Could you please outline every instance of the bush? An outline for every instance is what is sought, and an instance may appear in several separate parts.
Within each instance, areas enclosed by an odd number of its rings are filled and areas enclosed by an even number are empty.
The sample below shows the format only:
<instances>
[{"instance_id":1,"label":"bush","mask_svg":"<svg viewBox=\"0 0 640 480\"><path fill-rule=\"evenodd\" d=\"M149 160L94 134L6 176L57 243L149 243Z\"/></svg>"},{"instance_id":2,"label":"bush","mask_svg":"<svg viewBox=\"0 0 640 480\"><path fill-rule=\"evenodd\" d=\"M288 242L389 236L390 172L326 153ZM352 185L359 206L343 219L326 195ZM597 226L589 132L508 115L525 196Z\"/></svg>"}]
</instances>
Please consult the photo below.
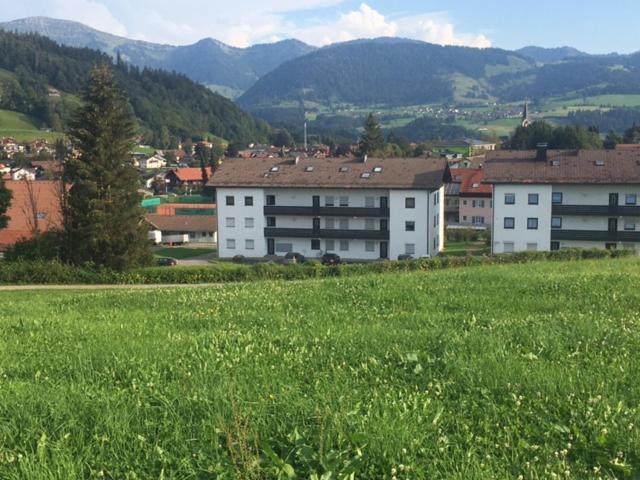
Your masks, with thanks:
<instances>
[{"instance_id":1,"label":"bush","mask_svg":"<svg viewBox=\"0 0 640 480\"><path fill-rule=\"evenodd\" d=\"M469 228L463 229L447 229L445 233L447 242L475 242L483 240L490 242L491 233L487 231L473 229Z\"/></svg>"},{"instance_id":2,"label":"bush","mask_svg":"<svg viewBox=\"0 0 640 480\"><path fill-rule=\"evenodd\" d=\"M272 263L261 263L253 265L218 262L203 267L149 267L120 272L88 264L81 266L74 266L57 261L50 261L41 259L0 262L0 284L142 284L187 284L220 283L268 280L304 280L302 279L416 271L426 271L474 266L500 264L522 264L537 261L573 261L591 259L621 258L634 256L636 252L628 250L587 250L572 249L555 252L520 252L515 254L479 257L475 256L426 258L410 261L387 261L357 264L344 264L332 266L324 266L316 261L310 261L303 264L284 265Z\"/></svg>"}]
</instances>

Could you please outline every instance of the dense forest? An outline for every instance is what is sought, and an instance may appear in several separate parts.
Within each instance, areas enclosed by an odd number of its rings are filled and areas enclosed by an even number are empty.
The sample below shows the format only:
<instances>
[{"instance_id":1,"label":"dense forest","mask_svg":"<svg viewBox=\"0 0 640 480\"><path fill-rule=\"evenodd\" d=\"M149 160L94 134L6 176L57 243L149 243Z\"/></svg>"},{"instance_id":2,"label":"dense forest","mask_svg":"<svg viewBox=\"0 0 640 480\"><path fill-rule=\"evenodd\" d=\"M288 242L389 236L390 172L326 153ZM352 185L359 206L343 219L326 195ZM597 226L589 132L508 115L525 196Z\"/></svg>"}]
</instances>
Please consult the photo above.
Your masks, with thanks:
<instances>
[{"instance_id":1,"label":"dense forest","mask_svg":"<svg viewBox=\"0 0 640 480\"><path fill-rule=\"evenodd\" d=\"M139 69L117 60L113 66L119 86L123 89L139 122L144 140L158 147L166 148L185 138L200 138L211 134L236 142L260 141L266 139L270 129L266 123L256 120L226 99L193 82L183 75L148 69ZM82 90L87 81L91 68L96 65L113 63L111 58L97 51L60 46L47 38L33 34L21 35L0 31L0 68L13 73L0 75L0 108L13 110L35 116L49 126L56 129L64 128L69 120L71 111L79 102L76 97ZM63 93L61 97L50 96L50 86Z\"/></svg>"},{"instance_id":2,"label":"dense forest","mask_svg":"<svg viewBox=\"0 0 640 480\"><path fill-rule=\"evenodd\" d=\"M581 110L569 113L566 122L570 124L576 124L589 125L595 127L601 132L606 132L613 131L621 134L627 130L629 126L635 124L640 124L640 108L637 107L633 108L616 108L606 111L597 111Z\"/></svg>"},{"instance_id":3,"label":"dense forest","mask_svg":"<svg viewBox=\"0 0 640 480\"><path fill-rule=\"evenodd\" d=\"M469 130L461 126L445 122L441 120L429 117L421 117L403 127L393 130L394 133L400 136L408 138L413 141L420 142L426 142L436 140L458 139L477 135L477 133Z\"/></svg>"}]
</instances>

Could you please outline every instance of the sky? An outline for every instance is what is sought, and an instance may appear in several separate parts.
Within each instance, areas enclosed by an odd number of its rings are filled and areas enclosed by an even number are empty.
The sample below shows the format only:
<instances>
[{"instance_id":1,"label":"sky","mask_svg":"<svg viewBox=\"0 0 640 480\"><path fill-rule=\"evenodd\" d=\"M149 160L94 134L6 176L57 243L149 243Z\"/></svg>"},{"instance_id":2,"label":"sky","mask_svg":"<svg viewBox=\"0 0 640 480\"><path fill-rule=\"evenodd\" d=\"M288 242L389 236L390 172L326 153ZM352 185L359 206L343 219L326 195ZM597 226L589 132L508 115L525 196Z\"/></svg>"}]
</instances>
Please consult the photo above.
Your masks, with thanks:
<instances>
[{"instance_id":1,"label":"sky","mask_svg":"<svg viewBox=\"0 0 640 480\"><path fill-rule=\"evenodd\" d=\"M184 45L209 37L240 47L290 38L295 38L316 46L362 38L393 36L416 39L440 44L515 49L528 45L552 47L569 45L591 53L628 53L640 50L640 0L616 0L612 2L596 0L392 0L80 0L0 0L0 22L31 16L46 16L78 21L103 31L122 36L151 42Z\"/></svg>"}]
</instances>

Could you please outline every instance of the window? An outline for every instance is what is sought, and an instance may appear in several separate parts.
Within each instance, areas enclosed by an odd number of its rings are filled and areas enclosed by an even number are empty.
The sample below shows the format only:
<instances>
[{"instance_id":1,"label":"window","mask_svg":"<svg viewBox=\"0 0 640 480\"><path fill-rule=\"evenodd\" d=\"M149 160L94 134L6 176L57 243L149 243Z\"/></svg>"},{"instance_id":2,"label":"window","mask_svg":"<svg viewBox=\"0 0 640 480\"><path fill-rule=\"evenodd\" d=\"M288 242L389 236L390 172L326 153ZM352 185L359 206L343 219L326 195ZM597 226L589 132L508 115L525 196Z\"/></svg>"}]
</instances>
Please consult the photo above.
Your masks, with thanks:
<instances>
[{"instance_id":1,"label":"window","mask_svg":"<svg viewBox=\"0 0 640 480\"><path fill-rule=\"evenodd\" d=\"M275 248L276 253L285 253L285 254L293 251L293 244L289 243L276 243Z\"/></svg>"},{"instance_id":2,"label":"window","mask_svg":"<svg viewBox=\"0 0 640 480\"><path fill-rule=\"evenodd\" d=\"M369 179L371 177L371 173L369 172L364 172L361 174L361 178L365 179Z\"/></svg>"},{"instance_id":3,"label":"window","mask_svg":"<svg viewBox=\"0 0 640 480\"><path fill-rule=\"evenodd\" d=\"M341 173L347 172L349 171L349 167L345 166L343 166L339 168L339 172L343 172Z\"/></svg>"},{"instance_id":4,"label":"window","mask_svg":"<svg viewBox=\"0 0 640 480\"><path fill-rule=\"evenodd\" d=\"M47 215L46 212L37 212L37 219L39 220L43 220L45 219Z\"/></svg>"},{"instance_id":5,"label":"window","mask_svg":"<svg viewBox=\"0 0 640 480\"><path fill-rule=\"evenodd\" d=\"M340 251L349 251L349 241L347 240L340 240Z\"/></svg>"},{"instance_id":6,"label":"window","mask_svg":"<svg viewBox=\"0 0 640 480\"><path fill-rule=\"evenodd\" d=\"M415 244L405 244L405 254L408 255L414 255L415 253Z\"/></svg>"},{"instance_id":7,"label":"window","mask_svg":"<svg viewBox=\"0 0 640 480\"><path fill-rule=\"evenodd\" d=\"M505 217L504 220L504 229L514 229L515 227L515 218L513 217Z\"/></svg>"},{"instance_id":8,"label":"window","mask_svg":"<svg viewBox=\"0 0 640 480\"><path fill-rule=\"evenodd\" d=\"M376 173L381 173L383 170L383 168L379 166L375 167L374 166L373 172Z\"/></svg>"},{"instance_id":9,"label":"window","mask_svg":"<svg viewBox=\"0 0 640 480\"><path fill-rule=\"evenodd\" d=\"M559 205L563 203L563 193L559 192L554 192L552 195L552 203L556 205Z\"/></svg>"},{"instance_id":10,"label":"window","mask_svg":"<svg viewBox=\"0 0 640 480\"><path fill-rule=\"evenodd\" d=\"M249 239L245 240L245 249L248 250L254 250L255 248L255 241L252 239Z\"/></svg>"},{"instance_id":11,"label":"window","mask_svg":"<svg viewBox=\"0 0 640 480\"><path fill-rule=\"evenodd\" d=\"M335 251L335 240L326 240L325 244L326 250L327 251Z\"/></svg>"},{"instance_id":12,"label":"window","mask_svg":"<svg viewBox=\"0 0 640 480\"><path fill-rule=\"evenodd\" d=\"M438 194L436 193L433 198L433 202L434 206L436 206L438 202L438 199L437 198Z\"/></svg>"},{"instance_id":13,"label":"window","mask_svg":"<svg viewBox=\"0 0 640 480\"><path fill-rule=\"evenodd\" d=\"M412 232L416 231L415 230L415 222L413 221L409 221L405 222L405 231Z\"/></svg>"},{"instance_id":14,"label":"window","mask_svg":"<svg viewBox=\"0 0 640 480\"><path fill-rule=\"evenodd\" d=\"M348 230L349 228L349 219L347 218L341 218L339 221L339 228L342 230Z\"/></svg>"},{"instance_id":15,"label":"window","mask_svg":"<svg viewBox=\"0 0 640 480\"><path fill-rule=\"evenodd\" d=\"M472 203L472 208L476 208L477 207L477 203L476 200L473 200Z\"/></svg>"},{"instance_id":16,"label":"window","mask_svg":"<svg viewBox=\"0 0 640 480\"><path fill-rule=\"evenodd\" d=\"M226 205L229 206L234 206L235 204L235 198L232 196L226 196Z\"/></svg>"},{"instance_id":17,"label":"window","mask_svg":"<svg viewBox=\"0 0 640 480\"><path fill-rule=\"evenodd\" d=\"M247 206L252 206L254 205L253 196L245 196L244 199L244 205Z\"/></svg>"},{"instance_id":18,"label":"window","mask_svg":"<svg viewBox=\"0 0 640 480\"><path fill-rule=\"evenodd\" d=\"M528 195L528 204L531 205L538 205L539 203L539 194L535 193Z\"/></svg>"},{"instance_id":19,"label":"window","mask_svg":"<svg viewBox=\"0 0 640 480\"><path fill-rule=\"evenodd\" d=\"M278 166L274 166L270 168L270 171L273 172L277 172L279 171L279 167Z\"/></svg>"},{"instance_id":20,"label":"window","mask_svg":"<svg viewBox=\"0 0 640 480\"><path fill-rule=\"evenodd\" d=\"M505 253L514 253L515 249L514 242L504 242L504 246L503 251Z\"/></svg>"},{"instance_id":21,"label":"window","mask_svg":"<svg viewBox=\"0 0 640 480\"><path fill-rule=\"evenodd\" d=\"M325 199L325 206L329 207L333 207L335 205L335 201L333 196L326 196Z\"/></svg>"},{"instance_id":22,"label":"window","mask_svg":"<svg viewBox=\"0 0 640 480\"><path fill-rule=\"evenodd\" d=\"M225 224L227 228L235 228L235 218L231 217L226 217Z\"/></svg>"},{"instance_id":23,"label":"window","mask_svg":"<svg viewBox=\"0 0 640 480\"><path fill-rule=\"evenodd\" d=\"M375 230L376 228L376 221L373 219L365 219L365 230Z\"/></svg>"},{"instance_id":24,"label":"window","mask_svg":"<svg viewBox=\"0 0 640 480\"><path fill-rule=\"evenodd\" d=\"M266 198L266 205L269 206L274 206L276 203L276 199L275 195L267 195Z\"/></svg>"},{"instance_id":25,"label":"window","mask_svg":"<svg viewBox=\"0 0 640 480\"><path fill-rule=\"evenodd\" d=\"M534 251L534 252L538 250L538 244L536 243L527 243L527 251Z\"/></svg>"},{"instance_id":26,"label":"window","mask_svg":"<svg viewBox=\"0 0 640 480\"><path fill-rule=\"evenodd\" d=\"M325 228L328 229L334 229L335 227L335 219L331 218L326 218L325 221Z\"/></svg>"},{"instance_id":27,"label":"window","mask_svg":"<svg viewBox=\"0 0 640 480\"><path fill-rule=\"evenodd\" d=\"M506 192L504 201L505 205L515 205L516 197L514 193L507 193Z\"/></svg>"},{"instance_id":28,"label":"window","mask_svg":"<svg viewBox=\"0 0 640 480\"><path fill-rule=\"evenodd\" d=\"M373 197L365 197L365 207L368 208L374 208L375 206L375 198Z\"/></svg>"},{"instance_id":29,"label":"window","mask_svg":"<svg viewBox=\"0 0 640 480\"><path fill-rule=\"evenodd\" d=\"M318 239L312 239L311 242L311 250L316 250L314 251L320 250L320 240Z\"/></svg>"},{"instance_id":30,"label":"window","mask_svg":"<svg viewBox=\"0 0 640 480\"><path fill-rule=\"evenodd\" d=\"M479 208L485 208L485 200L479 200L478 203Z\"/></svg>"},{"instance_id":31,"label":"window","mask_svg":"<svg viewBox=\"0 0 640 480\"><path fill-rule=\"evenodd\" d=\"M276 227L276 217L267 217L267 227Z\"/></svg>"},{"instance_id":32,"label":"window","mask_svg":"<svg viewBox=\"0 0 640 480\"><path fill-rule=\"evenodd\" d=\"M559 251L560 249L560 243L556 241L552 241L550 247L551 251Z\"/></svg>"},{"instance_id":33,"label":"window","mask_svg":"<svg viewBox=\"0 0 640 480\"><path fill-rule=\"evenodd\" d=\"M312 172L314 171L314 167L312 166L308 166L305 168L305 172Z\"/></svg>"},{"instance_id":34,"label":"window","mask_svg":"<svg viewBox=\"0 0 640 480\"><path fill-rule=\"evenodd\" d=\"M485 221L485 217L483 216L476 216L472 217L472 223L475 225L484 225Z\"/></svg>"},{"instance_id":35,"label":"window","mask_svg":"<svg viewBox=\"0 0 640 480\"><path fill-rule=\"evenodd\" d=\"M254 223L255 225L254 218L247 217L246 219L245 217L245 228L254 228Z\"/></svg>"},{"instance_id":36,"label":"window","mask_svg":"<svg viewBox=\"0 0 640 480\"><path fill-rule=\"evenodd\" d=\"M366 241L365 244L365 251L368 252L374 252L375 250L375 242L373 241Z\"/></svg>"},{"instance_id":37,"label":"window","mask_svg":"<svg viewBox=\"0 0 640 480\"><path fill-rule=\"evenodd\" d=\"M348 207L349 205L349 197L347 196L340 196L339 200L340 204L339 202L340 207Z\"/></svg>"},{"instance_id":38,"label":"window","mask_svg":"<svg viewBox=\"0 0 640 480\"><path fill-rule=\"evenodd\" d=\"M463 202L463 206L464 204L465 206L468 204L467 200L464 200Z\"/></svg>"},{"instance_id":39,"label":"window","mask_svg":"<svg viewBox=\"0 0 640 480\"><path fill-rule=\"evenodd\" d=\"M635 194L627 194L625 198L625 204L628 205L636 205L637 203L637 195Z\"/></svg>"},{"instance_id":40,"label":"window","mask_svg":"<svg viewBox=\"0 0 640 480\"><path fill-rule=\"evenodd\" d=\"M625 230L630 231L635 231L636 229L636 225L634 220L630 219L626 219L625 221L624 228Z\"/></svg>"},{"instance_id":41,"label":"window","mask_svg":"<svg viewBox=\"0 0 640 480\"><path fill-rule=\"evenodd\" d=\"M528 218L527 221L527 229L530 230L537 230L538 228L538 218Z\"/></svg>"},{"instance_id":42,"label":"window","mask_svg":"<svg viewBox=\"0 0 640 480\"><path fill-rule=\"evenodd\" d=\"M415 198L413 197L409 197L405 198L405 208L410 209L414 209L415 207Z\"/></svg>"},{"instance_id":43,"label":"window","mask_svg":"<svg viewBox=\"0 0 640 480\"><path fill-rule=\"evenodd\" d=\"M228 250L229 249L232 250L236 248L236 246L235 239L227 239L226 245Z\"/></svg>"},{"instance_id":44,"label":"window","mask_svg":"<svg viewBox=\"0 0 640 480\"><path fill-rule=\"evenodd\" d=\"M562 227L562 217L552 217L551 222L551 228L554 229L561 229Z\"/></svg>"}]
</instances>

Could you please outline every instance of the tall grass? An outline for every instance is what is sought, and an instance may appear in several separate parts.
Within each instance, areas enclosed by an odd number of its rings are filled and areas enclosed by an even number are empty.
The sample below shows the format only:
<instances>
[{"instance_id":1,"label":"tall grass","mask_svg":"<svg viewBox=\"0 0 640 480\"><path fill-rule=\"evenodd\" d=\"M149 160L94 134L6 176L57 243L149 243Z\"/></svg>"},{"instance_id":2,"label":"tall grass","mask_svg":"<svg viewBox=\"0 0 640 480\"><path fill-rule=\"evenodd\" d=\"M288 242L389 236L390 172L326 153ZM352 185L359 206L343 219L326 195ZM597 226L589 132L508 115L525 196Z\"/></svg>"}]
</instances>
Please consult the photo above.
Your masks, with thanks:
<instances>
[{"instance_id":1,"label":"tall grass","mask_svg":"<svg viewBox=\"0 0 640 480\"><path fill-rule=\"evenodd\" d=\"M636 478L640 471L640 316L640 263L636 258L605 261L538 263L444 270L425 275L415 272L291 282L270 282L160 291L4 292L0 318L0 479L104 478L123 479L161 478L458 479Z\"/></svg>"}]
</instances>

